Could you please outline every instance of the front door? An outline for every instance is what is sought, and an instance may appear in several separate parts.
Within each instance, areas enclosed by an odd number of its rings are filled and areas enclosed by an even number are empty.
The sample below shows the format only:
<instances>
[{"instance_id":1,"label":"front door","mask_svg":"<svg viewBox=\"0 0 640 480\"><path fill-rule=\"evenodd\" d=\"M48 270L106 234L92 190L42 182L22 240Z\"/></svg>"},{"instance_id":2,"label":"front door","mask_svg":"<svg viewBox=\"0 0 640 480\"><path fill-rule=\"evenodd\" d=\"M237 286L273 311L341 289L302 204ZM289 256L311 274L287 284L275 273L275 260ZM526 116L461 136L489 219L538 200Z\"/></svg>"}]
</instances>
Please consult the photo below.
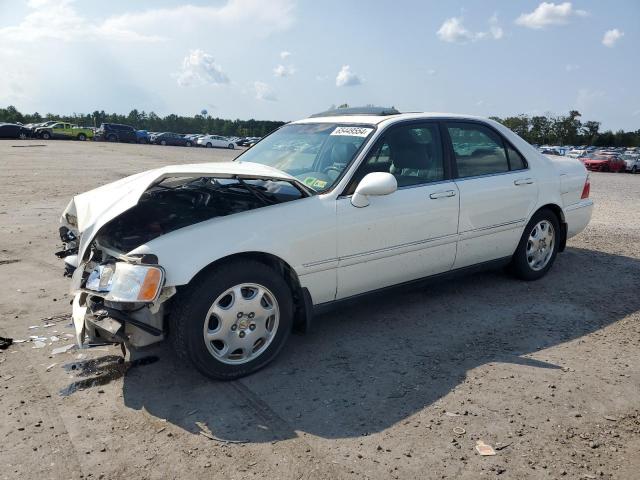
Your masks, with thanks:
<instances>
[{"instance_id":1,"label":"front door","mask_svg":"<svg viewBox=\"0 0 640 480\"><path fill-rule=\"evenodd\" d=\"M450 270L455 260L459 205L458 189L445 162L439 126L435 121L397 125L386 132L361 164L343 197L337 199L338 273L337 299L342 298L435 274ZM349 196L363 177L369 172L388 172L394 175L398 183L398 190L390 195L369 198L370 204L363 208L354 207Z\"/></svg>"}]
</instances>

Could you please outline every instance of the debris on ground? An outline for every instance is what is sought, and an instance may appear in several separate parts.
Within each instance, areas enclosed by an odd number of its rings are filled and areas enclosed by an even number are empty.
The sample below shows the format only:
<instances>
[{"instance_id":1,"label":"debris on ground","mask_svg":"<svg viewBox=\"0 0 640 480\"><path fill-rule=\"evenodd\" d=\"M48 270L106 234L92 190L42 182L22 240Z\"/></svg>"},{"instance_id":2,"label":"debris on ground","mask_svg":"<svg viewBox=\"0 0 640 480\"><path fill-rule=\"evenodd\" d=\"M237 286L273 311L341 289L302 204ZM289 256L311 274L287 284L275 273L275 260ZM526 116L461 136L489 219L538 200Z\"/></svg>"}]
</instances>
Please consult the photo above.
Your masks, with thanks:
<instances>
[{"instance_id":1,"label":"debris on ground","mask_svg":"<svg viewBox=\"0 0 640 480\"><path fill-rule=\"evenodd\" d=\"M52 350L51 354L54 355L68 352L76 346L76 344L69 344L64 346L55 348Z\"/></svg>"},{"instance_id":2,"label":"debris on ground","mask_svg":"<svg viewBox=\"0 0 640 480\"><path fill-rule=\"evenodd\" d=\"M466 431L464 428L460 427L454 427L452 431L458 435L463 435L467 432Z\"/></svg>"},{"instance_id":3,"label":"debris on ground","mask_svg":"<svg viewBox=\"0 0 640 480\"><path fill-rule=\"evenodd\" d=\"M45 371L50 371L53 367L57 365L57 363L54 363L52 364L47 367L46 367Z\"/></svg>"},{"instance_id":4,"label":"debris on ground","mask_svg":"<svg viewBox=\"0 0 640 480\"><path fill-rule=\"evenodd\" d=\"M11 338L0 337L0 350L4 350L8 348L13 342L13 339Z\"/></svg>"},{"instance_id":5,"label":"debris on ground","mask_svg":"<svg viewBox=\"0 0 640 480\"><path fill-rule=\"evenodd\" d=\"M495 456L496 452L495 451L491 445L487 444L481 440L478 440L475 447L476 451L482 456Z\"/></svg>"},{"instance_id":6,"label":"debris on ground","mask_svg":"<svg viewBox=\"0 0 640 480\"><path fill-rule=\"evenodd\" d=\"M39 349L39 348L43 348L47 345L46 344L44 341L38 340L34 340L34 344L32 348Z\"/></svg>"}]
</instances>

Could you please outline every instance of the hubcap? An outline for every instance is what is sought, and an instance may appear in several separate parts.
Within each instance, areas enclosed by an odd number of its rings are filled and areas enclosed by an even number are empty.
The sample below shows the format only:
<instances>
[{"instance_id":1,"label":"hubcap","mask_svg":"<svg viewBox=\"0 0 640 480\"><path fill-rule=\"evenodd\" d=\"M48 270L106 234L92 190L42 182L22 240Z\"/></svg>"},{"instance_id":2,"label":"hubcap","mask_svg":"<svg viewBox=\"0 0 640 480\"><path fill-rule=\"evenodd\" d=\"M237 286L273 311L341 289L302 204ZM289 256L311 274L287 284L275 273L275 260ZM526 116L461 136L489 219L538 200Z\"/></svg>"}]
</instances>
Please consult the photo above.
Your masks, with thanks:
<instances>
[{"instance_id":1,"label":"hubcap","mask_svg":"<svg viewBox=\"0 0 640 480\"><path fill-rule=\"evenodd\" d=\"M551 258L554 249L555 235L553 226L548 220L542 220L535 225L530 233L527 244L526 253L528 263L531 268L536 271L542 270L548 263Z\"/></svg>"},{"instance_id":2,"label":"hubcap","mask_svg":"<svg viewBox=\"0 0 640 480\"><path fill-rule=\"evenodd\" d=\"M203 332L205 344L210 353L218 360L227 364L243 364L256 358L266 350L275 336L279 322L279 308L276 298L266 287L256 284L245 283L232 287L217 297L209 309L205 318Z\"/></svg>"}]
</instances>

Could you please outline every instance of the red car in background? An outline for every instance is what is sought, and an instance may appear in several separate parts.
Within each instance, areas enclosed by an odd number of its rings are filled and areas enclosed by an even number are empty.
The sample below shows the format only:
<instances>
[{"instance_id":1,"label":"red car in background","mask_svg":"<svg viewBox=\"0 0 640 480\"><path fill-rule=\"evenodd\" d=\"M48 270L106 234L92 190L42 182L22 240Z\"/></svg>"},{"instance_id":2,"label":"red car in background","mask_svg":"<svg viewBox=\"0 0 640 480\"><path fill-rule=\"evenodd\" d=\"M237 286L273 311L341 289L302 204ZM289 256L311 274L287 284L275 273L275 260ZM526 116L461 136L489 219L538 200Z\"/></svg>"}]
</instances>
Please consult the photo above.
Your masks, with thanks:
<instances>
[{"instance_id":1,"label":"red car in background","mask_svg":"<svg viewBox=\"0 0 640 480\"><path fill-rule=\"evenodd\" d=\"M592 171L609 172L624 172L626 168L625 162L618 155L608 154L594 154L589 156L581 158L580 159L588 170Z\"/></svg>"}]
</instances>

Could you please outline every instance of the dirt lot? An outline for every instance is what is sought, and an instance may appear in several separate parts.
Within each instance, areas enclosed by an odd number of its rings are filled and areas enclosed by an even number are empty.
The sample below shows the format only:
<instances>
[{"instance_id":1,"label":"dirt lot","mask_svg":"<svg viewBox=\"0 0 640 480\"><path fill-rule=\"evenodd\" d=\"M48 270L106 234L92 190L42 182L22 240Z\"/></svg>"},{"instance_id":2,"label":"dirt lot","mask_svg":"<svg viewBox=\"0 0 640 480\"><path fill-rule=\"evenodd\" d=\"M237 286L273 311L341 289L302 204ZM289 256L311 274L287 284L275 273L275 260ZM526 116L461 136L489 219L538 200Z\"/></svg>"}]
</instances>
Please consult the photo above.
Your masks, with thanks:
<instances>
[{"instance_id":1,"label":"dirt lot","mask_svg":"<svg viewBox=\"0 0 640 480\"><path fill-rule=\"evenodd\" d=\"M293 337L272 366L239 382L219 383L209 381L180 363L166 346L154 349L143 364L119 363L120 348L106 347L51 355L54 348L70 344L68 279L62 277L62 263L55 258L58 216L72 195L135 172L167 164L230 159L238 152L205 149L63 142L2 142L0 153L0 335L29 340L30 334L49 337L41 349L33 342L15 344L0 354L0 478L107 478L276 478L280 479L337 478L528 478L640 478L640 174L592 174L592 194L597 206L590 227L571 242L548 276L535 283L521 283L500 272L478 274L464 279L382 296L319 317L311 334ZM496 457L480 457L473 448L479 438L498 449ZM217 441L199 433L205 423Z\"/></svg>"}]
</instances>

